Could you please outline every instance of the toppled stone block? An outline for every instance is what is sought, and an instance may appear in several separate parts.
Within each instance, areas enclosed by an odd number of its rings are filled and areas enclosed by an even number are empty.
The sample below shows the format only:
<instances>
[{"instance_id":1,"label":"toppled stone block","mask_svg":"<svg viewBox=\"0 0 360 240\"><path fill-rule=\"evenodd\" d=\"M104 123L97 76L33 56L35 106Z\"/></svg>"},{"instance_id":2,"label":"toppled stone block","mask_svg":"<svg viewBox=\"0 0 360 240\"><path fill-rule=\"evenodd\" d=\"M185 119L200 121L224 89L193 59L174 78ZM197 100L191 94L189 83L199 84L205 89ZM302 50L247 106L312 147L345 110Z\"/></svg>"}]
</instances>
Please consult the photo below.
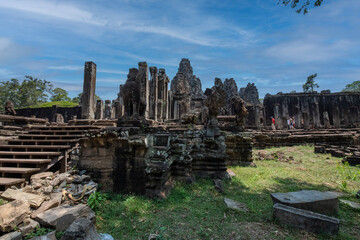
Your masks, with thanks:
<instances>
[{"instance_id":1,"label":"toppled stone block","mask_svg":"<svg viewBox=\"0 0 360 240\"><path fill-rule=\"evenodd\" d=\"M292 226L293 227L307 230L307 231L319 233L337 234L339 230L340 220L335 218L305 210L292 207L283 204L275 203L273 210L273 215L280 223Z\"/></svg>"},{"instance_id":2,"label":"toppled stone block","mask_svg":"<svg viewBox=\"0 0 360 240\"><path fill-rule=\"evenodd\" d=\"M27 201L30 205L32 207L36 207L36 208L40 206L44 200L44 197L43 197L39 195L28 193L23 192L19 190L14 190L9 188L0 196L8 200L23 200Z\"/></svg>"},{"instance_id":3,"label":"toppled stone block","mask_svg":"<svg viewBox=\"0 0 360 240\"><path fill-rule=\"evenodd\" d=\"M0 220L0 231L5 232L7 232L11 230L23 221L27 216L30 212L29 207L30 206L28 202L23 200L16 200L9 203L0 206L0 211L1 215Z\"/></svg>"},{"instance_id":4,"label":"toppled stone block","mask_svg":"<svg viewBox=\"0 0 360 240\"><path fill-rule=\"evenodd\" d=\"M340 199L340 202L344 204L345 204L353 209L360 210L360 204L352 201Z\"/></svg>"},{"instance_id":5,"label":"toppled stone block","mask_svg":"<svg viewBox=\"0 0 360 240\"><path fill-rule=\"evenodd\" d=\"M91 221L91 220L84 218L79 218L73 222L65 232L61 238L60 240L99 240L101 239L100 235L96 232L94 225Z\"/></svg>"},{"instance_id":6,"label":"toppled stone block","mask_svg":"<svg viewBox=\"0 0 360 240\"><path fill-rule=\"evenodd\" d=\"M228 208L229 208L243 212L248 212L248 210L245 204L244 203L240 203L234 200L228 198L224 198L224 201Z\"/></svg>"},{"instance_id":7,"label":"toppled stone block","mask_svg":"<svg viewBox=\"0 0 360 240\"><path fill-rule=\"evenodd\" d=\"M12 232L4 235L0 237L0 240L21 240L23 239L21 233L17 231L13 232Z\"/></svg>"},{"instance_id":8,"label":"toppled stone block","mask_svg":"<svg viewBox=\"0 0 360 240\"><path fill-rule=\"evenodd\" d=\"M29 235L28 234L33 232L36 228L40 226L41 225L37 222L29 218L28 218L24 220L24 225L19 228L20 231L22 235L23 236Z\"/></svg>"},{"instance_id":9,"label":"toppled stone block","mask_svg":"<svg viewBox=\"0 0 360 240\"><path fill-rule=\"evenodd\" d=\"M87 206L83 204L81 204L74 206L66 205L62 205L55 208L50 209L44 212L37 215L35 219L37 221L41 224L45 226L50 226L58 228L64 229L65 227L60 226L60 224L64 225L66 224L70 225L72 223L66 222L68 223L64 222L65 219L69 220L71 218L74 220L84 217L91 220L93 222L95 222L95 213Z\"/></svg>"},{"instance_id":10,"label":"toppled stone block","mask_svg":"<svg viewBox=\"0 0 360 240\"><path fill-rule=\"evenodd\" d=\"M31 214L31 218L35 219L37 215L44 212L49 209L59 206L61 203L62 197L62 193L55 193L51 194L51 199L42 203L42 205L35 211Z\"/></svg>"},{"instance_id":11,"label":"toppled stone block","mask_svg":"<svg viewBox=\"0 0 360 240\"><path fill-rule=\"evenodd\" d=\"M334 192L322 192L314 190L302 190L302 191L283 193L272 193L271 196L274 204L279 203L293 207L328 215L335 214L339 212L339 199L338 201L339 194Z\"/></svg>"},{"instance_id":12,"label":"toppled stone block","mask_svg":"<svg viewBox=\"0 0 360 240\"><path fill-rule=\"evenodd\" d=\"M47 234L42 236L38 236L30 239L31 240L57 240L56 236L56 232L54 231L51 232Z\"/></svg>"}]
</instances>

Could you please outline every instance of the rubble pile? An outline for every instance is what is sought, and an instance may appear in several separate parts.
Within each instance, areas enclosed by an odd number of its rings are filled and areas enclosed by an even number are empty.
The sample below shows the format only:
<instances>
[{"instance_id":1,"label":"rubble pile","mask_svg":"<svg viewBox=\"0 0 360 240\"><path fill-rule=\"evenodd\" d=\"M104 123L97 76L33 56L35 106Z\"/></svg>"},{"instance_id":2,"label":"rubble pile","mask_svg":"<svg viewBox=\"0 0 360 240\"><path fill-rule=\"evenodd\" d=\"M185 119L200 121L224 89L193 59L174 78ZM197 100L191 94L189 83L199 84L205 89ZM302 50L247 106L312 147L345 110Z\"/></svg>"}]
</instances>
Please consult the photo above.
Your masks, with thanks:
<instances>
[{"instance_id":1,"label":"rubble pile","mask_svg":"<svg viewBox=\"0 0 360 240\"><path fill-rule=\"evenodd\" d=\"M101 239L101 237L96 231L94 226L95 222L95 214L90 207L86 205L88 197L95 192L98 186L95 182L91 180L90 176L85 174L86 171L71 170L64 173L41 172L32 176L29 183L25 187L18 189L14 186L3 192L0 196L3 200L4 204L0 206L0 239L29 239L29 236L41 228L53 229L44 236L31 238L32 239L60 239L64 240L77 239Z\"/></svg>"},{"instance_id":2,"label":"rubble pile","mask_svg":"<svg viewBox=\"0 0 360 240\"><path fill-rule=\"evenodd\" d=\"M343 146L333 145L323 144L319 143L314 146L314 152L317 153L326 154L326 153L330 154L334 157L344 158L342 162L347 162L351 165L355 166L360 165L360 146L358 145Z\"/></svg>"}]
</instances>

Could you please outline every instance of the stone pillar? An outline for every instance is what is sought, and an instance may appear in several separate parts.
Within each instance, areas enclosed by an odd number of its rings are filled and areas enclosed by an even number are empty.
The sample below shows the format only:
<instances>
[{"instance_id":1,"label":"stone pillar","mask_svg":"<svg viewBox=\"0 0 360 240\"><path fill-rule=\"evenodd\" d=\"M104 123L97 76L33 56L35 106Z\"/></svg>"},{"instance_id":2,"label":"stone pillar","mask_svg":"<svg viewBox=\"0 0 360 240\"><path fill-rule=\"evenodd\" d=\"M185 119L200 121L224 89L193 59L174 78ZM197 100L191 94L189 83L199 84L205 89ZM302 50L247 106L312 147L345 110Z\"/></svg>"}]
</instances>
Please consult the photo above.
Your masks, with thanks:
<instances>
[{"instance_id":1,"label":"stone pillar","mask_svg":"<svg viewBox=\"0 0 360 240\"><path fill-rule=\"evenodd\" d=\"M256 129L260 130L261 129L260 114L260 108L259 106L255 106L255 123Z\"/></svg>"},{"instance_id":2,"label":"stone pillar","mask_svg":"<svg viewBox=\"0 0 360 240\"><path fill-rule=\"evenodd\" d=\"M324 127L328 129L330 128L330 123L329 116L327 111L324 111L323 114L324 123Z\"/></svg>"},{"instance_id":3,"label":"stone pillar","mask_svg":"<svg viewBox=\"0 0 360 240\"><path fill-rule=\"evenodd\" d=\"M336 128L340 128L341 127L340 118L340 114L339 109L336 105L336 107L333 107L333 112L332 110L333 114L332 112L333 123Z\"/></svg>"},{"instance_id":4,"label":"stone pillar","mask_svg":"<svg viewBox=\"0 0 360 240\"><path fill-rule=\"evenodd\" d=\"M111 112L112 108L111 104L111 100L105 100L105 104L104 117L106 119L110 119L111 117Z\"/></svg>"},{"instance_id":5,"label":"stone pillar","mask_svg":"<svg viewBox=\"0 0 360 240\"><path fill-rule=\"evenodd\" d=\"M86 62L85 64L84 73L83 94L82 92L81 102L82 114L81 114L83 119L94 119L95 105L95 99L96 77L96 64L92 62Z\"/></svg>"},{"instance_id":6,"label":"stone pillar","mask_svg":"<svg viewBox=\"0 0 360 240\"><path fill-rule=\"evenodd\" d=\"M157 111L158 93L158 72L156 67L150 67L150 88L149 107L149 118L154 120L157 121Z\"/></svg>"},{"instance_id":7,"label":"stone pillar","mask_svg":"<svg viewBox=\"0 0 360 240\"><path fill-rule=\"evenodd\" d=\"M168 92L168 103L167 101L168 107L168 112L167 119L172 119L172 104L173 100L172 96L172 92L170 89Z\"/></svg>"},{"instance_id":8,"label":"stone pillar","mask_svg":"<svg viewBox=\"0 0 360 240\"><path fill-rule=\"evenodd\" d=\"M320 118L319 103L317 102L316 101L313 105L313 119L314 127L316 128L320 128Z\"/></svg>"},{"instance_id":9,"label":"stone pillar","mask_svg":"<svg viewBox=\"0 0 360 240\"><path fill-rule=\"evenodd\" d=\"M274 111L275 125L277 130L279 130L283 129L282 118L281 114L280 113L280 106L281 105L277 104L276 103Z\"/></svg>"},{"instance_id":10,"label":"stone pillar","mask_svg":"<svg viewBox=\"0 0 360 240\"><path fill-rule=\"evenodd\" d=\"M137 76L139 80L140 86L140 102L146 106L144 106L145 108L144 117L147 118L149 117L149 80L148 67L146 62L139 62L138 65L139 69L138 76Z\"/></svg>"},{"instance_id":11,"label":"stone pillar","mask_svg":"<svg viewBox=\"0 0 360 240\"><path fill-rule=\"evenodd\" d=\"M97 100L96 105L95 119L103 119L103 113L104 109L103 100Z\"/></svg>"},{"instance_id":12,"label":"stone pillar","mask_svg":"<svg viewBox=\"0 0 360 240\"><path fill-rule=\"evenodd\" d=\"M300 106L298 105L296 105L296 112L294 118L295 116L295 126L296 128L300 128L302 127L301 124L302 126L301 121L301 115Z\"/></svg>"},{"instance_id":13,"label":"stone pillar","mask_svg":"<svg viewBox=\"0 0 360 240\"><path fill-rule=\"evenodd\" d=\"M170 81L170 79L166 76L164 87L164 116L163 114L164 119L168 119L168 104L169 106L168 97L168 84Z\"/></svg>"},{"instance_id":14,"label":"stone pillar","mask_svg":"<svg viewBox=\"0 0 360 240\"><path fill-rule=\"evenodd\" d=\"M309 113L307 112L303 112L303 119L304 125L304 129L308 130L309 128L309 123L310 125L309 121L310 123L309 118Z\"/></svg>"},{"instance_id":15,"label":"stone pillar","mask_svg":"<svg viewBox=\"0 0 360 240\"><path fill-rule=\"evenodd\" d=\"M117 113L119 102L117 100L113 100L112 102L111 109L111 117L109 118L113 119L116 119L117 117Z\"/></svg>"}]
</instances>

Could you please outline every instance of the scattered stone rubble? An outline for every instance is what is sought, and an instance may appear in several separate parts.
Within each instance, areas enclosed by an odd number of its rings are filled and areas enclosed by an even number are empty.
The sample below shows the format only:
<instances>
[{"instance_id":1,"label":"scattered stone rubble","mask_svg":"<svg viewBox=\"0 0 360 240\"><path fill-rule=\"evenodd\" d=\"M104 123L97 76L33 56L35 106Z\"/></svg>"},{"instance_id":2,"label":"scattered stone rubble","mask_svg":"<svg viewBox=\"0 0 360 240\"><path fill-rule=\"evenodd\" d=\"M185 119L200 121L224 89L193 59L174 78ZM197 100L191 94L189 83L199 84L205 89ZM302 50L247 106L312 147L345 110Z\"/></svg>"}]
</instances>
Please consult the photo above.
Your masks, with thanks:
<instances>
[{"instance_id":1,"label":"scattered stone rubble","mask_svg":"<svg viewBox=\"0 0 360 240\"><path fill-rule=\"evenodd\" d=\"M319 143L314 146L314 152L317 153L326 154L326 153L330 154L334 157L343 158L342 162L347 162L350 164L348 165L356 166L360 165L360 146L358 145L343 146L335 145L330 145Z\"/></svg>"},{"instance_id":2,"label":"scattered stone rubble","mask_svg":"<svg viewBox=\"0 0 360 240\"><path fill-rule=\"evenodd\" d=\"M3 234L0 239L21 239L27 235L35 231L40 227L44 227L54 229L54 231L41 239L55 239L55 232L63 232L61 240L88 239L103 239L96 231L94 226L95 222L95 214L86 204L88 196L97 190L97 184L83 171L71 170L61 174L49 172L44 172L33 175L29 184L21 189L9 188L0 195L0 197L9 202L0 206L1 217L0 218L0 230ZM40 239L39 236L32 239Z\"/></svg>"}]
</instances>

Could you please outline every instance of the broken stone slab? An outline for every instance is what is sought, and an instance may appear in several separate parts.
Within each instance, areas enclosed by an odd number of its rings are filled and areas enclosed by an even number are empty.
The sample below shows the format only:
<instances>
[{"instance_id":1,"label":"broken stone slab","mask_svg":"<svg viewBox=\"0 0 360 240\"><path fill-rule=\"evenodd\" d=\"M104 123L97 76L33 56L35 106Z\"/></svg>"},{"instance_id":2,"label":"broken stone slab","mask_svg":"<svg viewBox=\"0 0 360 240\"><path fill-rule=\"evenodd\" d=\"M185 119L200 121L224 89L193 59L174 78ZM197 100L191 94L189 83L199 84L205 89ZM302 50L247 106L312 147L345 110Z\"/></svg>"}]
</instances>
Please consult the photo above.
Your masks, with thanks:
<instances>
[{"instance_id":1,"label":"broken stone slab","mask_svg":"<svg viewBox=\"0 0 360 240\"><path fill-rule=\"evenodd\" d=\"M51 232L47 234L42 236L38 236L30 239L31 240L57 240L56 236L56 232L54 231Z\"/></svg>"},{"instance_id":2,"label":"broken stone slab","mask_svg":"<svg viewBox=\"0 0 360 240\"><path fill-rule=\"evenodd\" d=\"M36 208L40 206L44 200L44 197L43 197L39 195L23 192L20 190L14 190L9 188L4 192L2 193L1 197L8 200L24 200L28 202L29 203L31 207L36 207Z\"/></svg>"},{"instance_id":3,"label":"broken stone slab","mask_svg":"<svg viewBox=\"0 0 360 240\"><path fill-rule=\"evenodd\" d=\"M341 199L340 198L340 202L345 204L350 207L357 210L360 210L360 204L352 201Z\"/></svg>"},{"instance_id":4,"label":"broken stone slab","mask_svg":"<svg viewBox=\"0 0 360 240\"><path fill-rule=\"evenodd\" d=\"M49 209L56 207L60 205L62 200L62 193L60 192L58 193L52 193L51 196L50 200L43 202L41 206L35 211L31 214L31 218L35 219L37 215L44 212Z\"/></svg>"},{"instance_id":5,"label":"broken stone slab","mask_svg":"<svg viewBox=\"0 0 360 240\"><path fill-rule=\"evenodd\" d=\"M274 204L279 203L287 205L293 207L328 215L335 214L339 212L339 202L338 198L340 193L332 192L322 192L314 190L300 190L302 191L283 193L272 193L271 196Z\"/></svg>"},{"instance_id":6,"label":"broken stone slab","mask_svg":"<svg viewBox=\"0 0 360 240\"><path fill-rule=\"evenodd\" d=\"M60 240L100 240L101 236L96 232L95 227L91 220L84 218L80 218L76 220L67 228Z\"/></svg>"},{"instance_id":7,"label":"broken stone slab","mask_svg":"<svg viewBox=\"0 0 360 240\"><path fill-rule=\"evenodd\" d=\"M235 177L236 176L235 171L234 173L231 169L227 169L227 171L230 177Z\"/></svg>"},{"instance_id":8,"label":"broken stone slab","mask_svg":"<svg viewBox=\"0 0 360 240\"><path fill-rule=\"evenodd\" d=\"M60 221L63 216L68 215L72 216L74 220L79 218L84 217L91 220L93 222L95 222L95 213L87 206L83 204L80 204L75 206L65 205L61 205L55 208L50 209L42 213L38 214L35 218L35 220L39 222L41 225L48 226L57 227L58 223L58 221L60 225L64 221ZM61 220L63 220L66 218L71 218L69 217L65 217ZM58 226L58 227L63 229L63 227ZM70 222L69 226L72 223Z\"/></svg>"},{"instance_id":9,"label":"broken stone slab","mask_svg":"<svg viewBox=\"0 0 360 240\"><path fill-rule=\"evenodd\" d=\"M53 176L53 172L40 172L42 173L38 173L31 176L31 180L38 179L44 179L48 177L52 177Z\"/></svg>"},{"instance_id":10,"label":"broken stone slab","mask_svg":"<svg viewBox=\"0 0 360 240\"><path fill-rule=\"evenodd\" d=\"M33 232L34 230L40 226L41 225L37 222L29 218L28 218L24 220L24 225L19 228L20 231L22 235L23 236L29 235L28 234Z\"/></svg>"},{"instance_id":11,"label":"broken stone slab","mask_svg":"<svg viewBox=\"0 0 360 240\"><path fill-rule=\"evenodd\" d=\"M280 223L292 226L293 227L307 230L307 231L319 233L337 234L339 230L340 220L336 218L330 217L322 214L316 213L306 210L296 208L285 205L280 203L276 203L273 207L273 215Z\"/></svg>"},{"instance_id":12,"label":"broken stone slab","mask_svg":"<svg viewBox=\"0 0 360 240\"><path fill-rule=\"evenodd\" d=\"M19 224L27 217L30 212L29 207L30 206L28 202L23 200L16 200L9 203L0 206L0 211L1 215L0 220L0 231L5 232L7 232L11 230Z\"/></svg>"},{"instance_id":13,"label":"broken stone slab","mask_svg":"<svg viewBox=\"0 0 360 240\"><path fill-rule=\"evenodd\" d=\"M16 231L14 232L13 232L6 234L2 236L0 236L0 240L23 240L21 233L17 231Z\"/></svg>"},{"instance_id":14,"label":"broken stone slab","mask_svg":"<svg viewBox=\"0 0 360 240\"><path fill-rule=\"evenodd\" d=\"M245 204L244 203L240 203L234 200L228 198L224 198L224 201L228 208L237 210L243 212L248 212L248 210Z\"/></svg>"}]
</instances>

